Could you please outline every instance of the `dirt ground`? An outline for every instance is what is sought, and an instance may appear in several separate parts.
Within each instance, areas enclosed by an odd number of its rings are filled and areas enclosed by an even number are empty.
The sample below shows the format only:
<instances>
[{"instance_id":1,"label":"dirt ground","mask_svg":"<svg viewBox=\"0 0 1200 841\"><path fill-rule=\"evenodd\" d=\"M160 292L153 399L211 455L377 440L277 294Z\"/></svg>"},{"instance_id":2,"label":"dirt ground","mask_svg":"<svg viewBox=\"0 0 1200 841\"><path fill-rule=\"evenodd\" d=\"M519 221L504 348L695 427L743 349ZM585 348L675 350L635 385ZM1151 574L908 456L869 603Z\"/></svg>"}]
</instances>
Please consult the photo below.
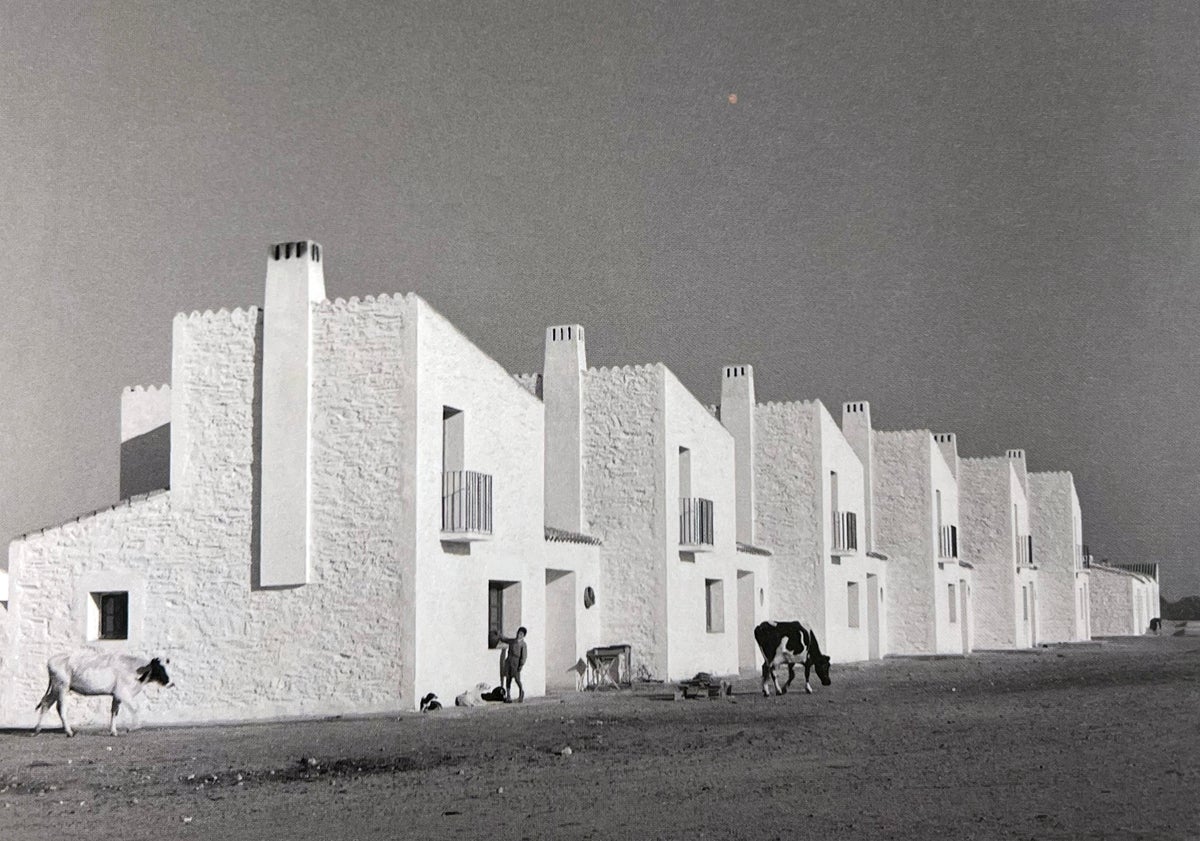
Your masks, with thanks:
<instances>
[{"instance_id":1,"label":"dirt ground","mask_svg":"<svg viewBox=\"0 0 1200 841\"><path fill-rule=\"evenodd\" d=\"M744 678L731 699L672 701L662 686L607 693L576 693L524 703L388 718L201 728L144 729L116 738L90 731L68 740L57 729L32 739L27 731L0 733L0 839L124 838L153 839L593 838L630 840L655 838L984 839L1200 838L1200 637L1145 637L956 659L891 659L871 665L833 667L833 685L766 699Z\"/></svg>"}]
</instances>

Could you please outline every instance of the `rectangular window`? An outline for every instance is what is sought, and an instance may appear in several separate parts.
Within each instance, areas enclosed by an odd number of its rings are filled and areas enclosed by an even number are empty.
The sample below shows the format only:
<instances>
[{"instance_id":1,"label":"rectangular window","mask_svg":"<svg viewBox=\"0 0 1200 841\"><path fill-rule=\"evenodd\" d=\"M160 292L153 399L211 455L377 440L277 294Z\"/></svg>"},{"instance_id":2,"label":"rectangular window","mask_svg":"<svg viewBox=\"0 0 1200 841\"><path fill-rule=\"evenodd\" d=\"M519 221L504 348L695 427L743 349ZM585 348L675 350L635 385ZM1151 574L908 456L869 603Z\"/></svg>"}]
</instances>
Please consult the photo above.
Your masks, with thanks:
<instances>
[{"instance_id":1,"label":"rectangular window","mask_svg":"<svg viewBox=\"0 0 1200 841\"><path fill-rule=\"evenodd\" d=\"M1022 587L1023 620L1028 620L1029 616L1029 598L1028 587Z\"/></svg>"},{"instance_id":2,"label":"rectangular window","mask_svg":"<svg viewBox=\"0 0 1200 841\"><path fill-rule=\"evenodd\" d=\"M691 454L689 449L685 447L679 447L679 491L678 496L681 498L688 498L692 496L691 486L692 482Z\"/></svg>"},{"instance_id":3,"label":"rectangular window","mask_svg":"<svg viewBox=\"0 0 1200 841\"><path fill-rule=\"evenodd\" d=\"M851 628L860 628L860 590L858 582L848 582L847 587L847 606L848 626Z\"/></svg>"},{"instance_id":4,"label":"rectangular window","mask_svg":"<svg viewBox=\"0 0 1200 841\"><path fill-rule=\"evenodd\" d=\"M447 406L443 406L443 452L442 457L444 473L465 470L465 419L464 414L461 410Z\"/></svg>"},{"instance_id":5,"label":"rectangular window","mask_svg":"<svg viewBox=\"0 0 1200 841\"><path fill-rule=\"evenodd\" d=\"M957 621L957 609L956 588L955 584L951 583L948 586L949 622L954 623Z\"/></svg>"},{"instance_id":6,"label":"rectangular window","mask_svg":"<svg viewBox=\"0 0 1200 841\"><path fill-rule=\"evenodd\" d=\"M124 640L128 638L128 592L102 592L91 594L99 617L98 639L105 640Z\"/></svg>"},{"instance_id":7,"label":"rectangular window","mask_svg":"<svg viewBox=\"0 0 1200 841\"><path fill-rule=\"evenodd\" d=\"M706 628L709 633L724 633L723 581L719 579L705 579L706 608Z\"/></svg>"},{"instance_id":8,"label":"rectangular window","mask_svg":"<svg viewBox=\"0 0 1200 841\"><path fill-rule=\"evenodd\" d=\"M521 586L519 581L488 581L488 648L497 648L500 644L499 638L501 635L509 637L515 636L516 630L521 624Z\"/></svg>"}]
</instances>

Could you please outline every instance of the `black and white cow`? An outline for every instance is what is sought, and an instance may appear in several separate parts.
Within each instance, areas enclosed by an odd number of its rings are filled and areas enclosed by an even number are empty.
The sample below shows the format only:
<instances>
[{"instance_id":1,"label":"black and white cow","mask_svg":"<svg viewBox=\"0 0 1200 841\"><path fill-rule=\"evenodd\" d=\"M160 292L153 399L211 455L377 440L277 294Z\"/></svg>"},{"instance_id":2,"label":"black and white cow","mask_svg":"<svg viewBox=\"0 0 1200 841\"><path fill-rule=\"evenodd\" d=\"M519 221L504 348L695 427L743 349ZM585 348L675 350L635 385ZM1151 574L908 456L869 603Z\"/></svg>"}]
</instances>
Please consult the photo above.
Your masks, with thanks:
<instances>
[{"instance_id":1,"label":"black and white cow","mask_svg":"<svg viewBox=\"0 0 1200 841\"><path fill-rule=\"evenodd\" d=\"M140 693L146 684L153 682L168 686L171 682L162 662L157 657L147 661L144 657L84 650L51 657L47 664L49 683L47 691L37 706L39 717L33 734L40 733L43 715L55 704L67 736L73 736L74 732L64 715L64 699L69 690L87 696L112 695L110 733L117 736L116 717L122 703L131 704L133 698Z\"/></svg>"},{"instance_id":2,"label":"black and white cow","mask_svg":"<svg viewBox=\"0 0 1200 841\"><path fill-rule=\"evenodd\" d=\"M764 657L762 672L762 688L764 696L769 696L769 681L773 683L777 694L784 694L794 679L796 664L803 664L805 673L805 692L813 692L809 679L811 670L815 670L823 686L830 686L829 667L831 658L821 653L815 633L801 625L798 621L784 622L765 621L757 626L754 631L755 639ZM781 689L776 673L776 667L785 662L788 667L788 680Z\"/></svg>"}]
</instances>

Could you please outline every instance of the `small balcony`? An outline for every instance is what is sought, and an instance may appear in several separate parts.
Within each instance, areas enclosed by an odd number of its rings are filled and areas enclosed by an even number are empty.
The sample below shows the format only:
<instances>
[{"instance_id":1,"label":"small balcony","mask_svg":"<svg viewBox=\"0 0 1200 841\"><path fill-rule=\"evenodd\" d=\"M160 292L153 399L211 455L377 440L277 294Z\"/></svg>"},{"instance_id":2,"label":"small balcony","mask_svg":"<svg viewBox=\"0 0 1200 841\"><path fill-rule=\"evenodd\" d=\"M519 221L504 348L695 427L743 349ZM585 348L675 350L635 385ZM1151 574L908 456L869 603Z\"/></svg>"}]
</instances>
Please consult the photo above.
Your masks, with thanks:
<instances>
[{"instance_id":1,"label":"small balcony","mask_svg":"<svg viewBox=\"0 0 1200 841\"><path fill-rule=\"evenodd\" d=\"M847 555L854 554L858 551L857 530L857 516L855 512L834 510L832 518L832 534L833 540L832 553L838 555Z\"/></svg>"},{"instance_id":2,"label":"small balcony","mask_svg":"<svg viewBox=\"0 0 1200 841\"><path fill-rule=\"evenodd\" d=\"M939 528L938 549L938 555L939 559L957 560L958 556L957 533L957 526L953 525L946 525Z\"/></svg>"},{"instance_id":3,"label":"small balcony","mask_svg":"<svg viewBox=\"0 0 1200 841\"><path fill-rule=\"evenodd\" d=\"M686 497L680 499L680 548L685 551L696 552L712 551L714 544L714 520L712 500Z\"/></svg>"},{"instance_id":4,"label":"small balcony","mask_svg":"<svg viewBox=\"0 0 1200 841\"><path fill-rule=\"evenodd\" d=\"M464 470L443 472L442 481L442 511L441 540L451 542L467 542L490 539L492 532L492 475Z\"/></svg>"},{"instance_id":5,"label":"small balcony","mask_svg":"<svg viewBox=\"0 0 1200 841\"><path fill-rule=\"evenodd\" d=\"M1017 566L1033 566L1034 560L1031 535L1019 535L1017 542Z\"/></svg>"}]
</instances>

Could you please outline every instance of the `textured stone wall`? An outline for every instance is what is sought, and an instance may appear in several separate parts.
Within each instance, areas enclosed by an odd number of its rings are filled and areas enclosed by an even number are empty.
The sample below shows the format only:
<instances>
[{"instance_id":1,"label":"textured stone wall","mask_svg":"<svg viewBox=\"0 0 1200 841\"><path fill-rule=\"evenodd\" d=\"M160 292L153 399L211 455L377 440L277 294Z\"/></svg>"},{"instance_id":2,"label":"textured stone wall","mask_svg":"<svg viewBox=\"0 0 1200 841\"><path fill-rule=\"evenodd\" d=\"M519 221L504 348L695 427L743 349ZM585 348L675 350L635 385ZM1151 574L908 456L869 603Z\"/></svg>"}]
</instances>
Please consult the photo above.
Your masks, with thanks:
<instances>
[{"instance_id":1,"label":"textured stone wall","mask_svg":"<svg viewBox=\"0 0 1200 841\"><path fill-rule=\"evenodd\" d=\"M823 566L829 562L824 553L826 528L823 522L822 478L820 474L818 410L817 402L760 403L756 408L757 531L759 542L774 553L771 562L771 589L768 602L769 618L779 621L798 620L824 631L826 619Z\"/></svg>"},{"instance_id":2,"label":"textured stone wall","mask_svg":"<svg viewBox=\"0 0 1200 841\"><path fill-rule=\"evenodd\" d=\"M931 518L932 478L930 463L930 434L924 431L881 432L875 432L875 471L874 488L876 539L881 551L888 555L888 589L889 635L892 652L903 654L937 654L937 618L935 604L936 558L937 546Z\"/></svg>"},{"instance_id":3,"label":"textured stone wall","mask_svg":"<svg viewBox=\"0 0 1200 841\"><path fill-rule=\"evenodd\" d=\"M673 505L669 515L666 507L664 422L664 367L652 366L589 369L584 376L584 459L585 515L589 524L588 532L602 540L600 580L605 599L601 625L604 644L630 643L635 673L664 679L667 673L665 555L668 527L678 521Z\"/></svg>"},{"instance_id":4,"label":"textured stone wall","mask_svg":"<svg viewBox=\"0 0 1200 841\"><path fill-rule=\"evenodd\" d=\"M735 448L732 436L669 370L664 372L664 439L667 468L665 475L666 540L663 549L666 559L668 679L690 677L701 670L721 675L738 672L738 634L752 633L752 627L738 622L736 528ZM711 551L680 555L679 450L680 446L689 448L691 463L691 496L713 500L714 544ZM706 581L720 581L722 618L714 631L707 630Z\"/></svg>"},{"instance_id":5,"label":"textured stone wall","mask_svg":"<svg viewBox=\"0 0 1200 841\"><path fill-rule=\"evenodd\" d=\"M10 597L5 624L6 645L0 665L0 715L5 726L30 726L36 717L34 708L47 686L46 660L52 655L81 647L88 638L87 605L91 590L130 590L131 600L144 606L148 589L156 603L162 603L163 576L158 572L169 560L176 543L168 493L160 493L15 540L9 545ZM168 655L178 651L167 643L172 612L183 605L166 603L153 616L131 611L128 642L93 642L95 649L136 650ZM99 722L107 713L108 703L73 697L68 701L72 723ZM168 699L152 691L150 704L159 709ZM52 712L52 727L58 723Z\"/></svg>"},{"instance_id":6,"label":"textured stone wall","mask_svg":"<svg viewBox=\"0 0 1200 841\"><path fill-rule=\"evenodd\" d=\"M960 555L973 566L974 637L976 649L1012 648L1017 646L1020 592L1016 577L1012 516L1014 472L1006 458L960 459L959 481Z\"/></svg>"},{"instance_id":7,"label":"textured stone wall","mask_svg":"<svg viewBox=\"0 0 1200 841\"><path fill-rule=\"evenodd\" d=\"M1079 567L1078 546L1081 541L1077 533L1078 503L1071 474L1066 472L1035 472L1028 475L1030 494L1030 523L1039 581L1039 642L1077 641L1077 611L1076 578Z\"/></svg>"},{"instance_id":8,"label":"textured stone wall","mask_svg":"<svg viewBox=\"0 0 1200 841\"><path fill-rule=\"evenodd\" d=\"M1132 575L1094 563L1090 569L1089 581L1091 624L1091 629L1093 637L1131 635L1141 634L1144 629L1139 627L1135 608L1136 594L1135 579Z\"/></svg>"},{"instance_id":9,"label":"textured stone wall","mask_svg":"<svg viewBox=\"0 0 1200 841\"><path fill-rule=\"evenodd\" d=\"M252 592L259 604L251 627L255 636L278 640L280 633L315 637L310 644L281 643L282 673L292 677L292 694L301 681L312 681L314 693L330 694L343 705L359 705L362 712L415 706L409 677L414 654L410 629L412 620L414 396L416 375L414 345L416 301L411 295L318 303L313 316L312 582L303 588ZM355 686L353 692L339 686L347 682Z\"/></svg>"}]
</instances>

